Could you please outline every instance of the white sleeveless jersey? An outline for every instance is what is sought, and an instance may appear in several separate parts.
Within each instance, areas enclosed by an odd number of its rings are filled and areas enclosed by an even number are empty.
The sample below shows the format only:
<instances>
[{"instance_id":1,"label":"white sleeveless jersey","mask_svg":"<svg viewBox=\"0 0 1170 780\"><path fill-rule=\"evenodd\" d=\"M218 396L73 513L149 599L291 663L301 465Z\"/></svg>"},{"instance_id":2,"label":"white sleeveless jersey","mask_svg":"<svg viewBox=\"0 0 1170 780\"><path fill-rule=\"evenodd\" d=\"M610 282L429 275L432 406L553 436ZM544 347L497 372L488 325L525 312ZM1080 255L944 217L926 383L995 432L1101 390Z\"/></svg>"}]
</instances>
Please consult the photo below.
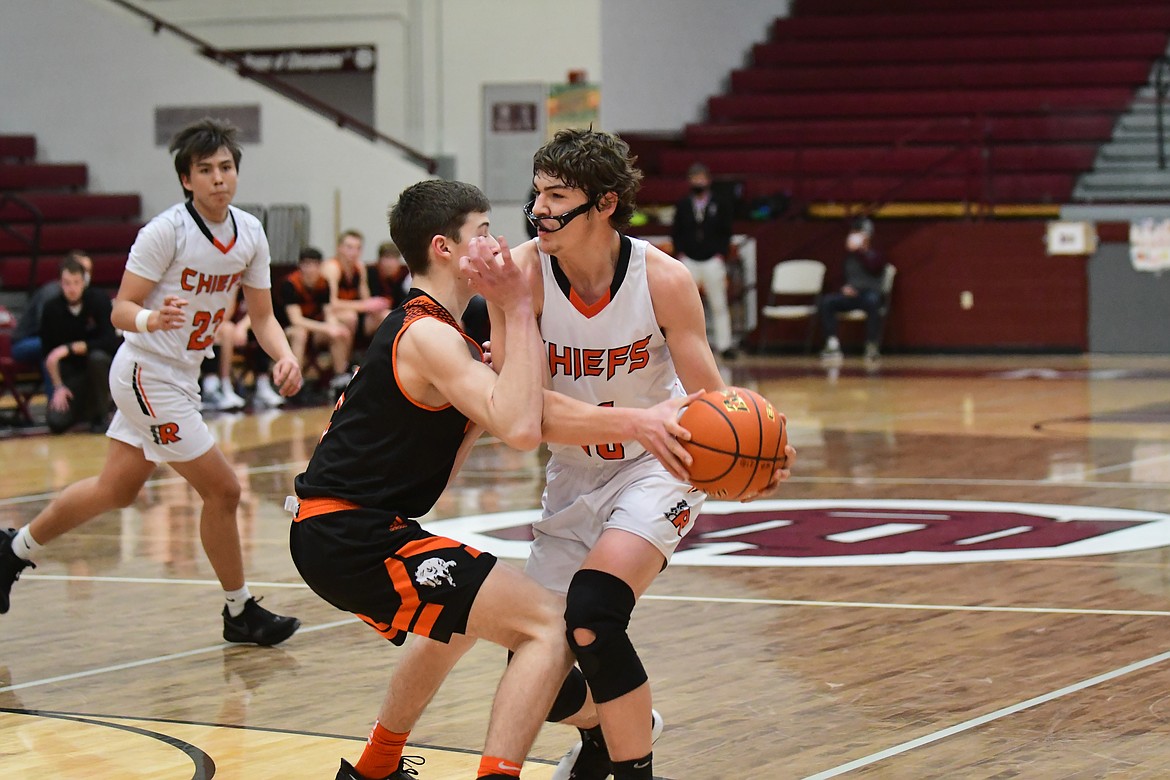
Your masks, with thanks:
<instances>
[{"instance_id":1,"label":"white sleeveless jersey","mask_svg":"<svg viewBox=\"0 0 1170 780\"><path fill-rule=\"evenodd\" d=\"M649 290L646 268L647 242L622 235L620 255L615 276L616 291L611 287L609 298L589 307L572 292L566 292L569 283L548 255L540 251L544 290L540 329L545 345L551 389L589 404L644 409L669 398L685 394L656 318ZM635 441L620 443L599 442L589 447L549 444L554 459L573 464L605 465L635 459L646 450Z\"/></svg>"},{"instance_id":2,"label":"white sleeveless jersey","mask_svg":"<svg viewBox=\"0 0 1170 780\"><path fill-rule=\"evenodd\" d=\"M224 223L208 224L196 220L193 208L182 202L162 212L141 229L130 251L126 270L158 283L144 301L146 309L160 309L166 296L175 295L187 300L185 324L179 329L146 333L125 332L125 341L137 351L178 363L197 373L205 356L210 356L216 333L241 283L251 287L266 289L271 287L269 245L261 224L252 214L229 206L229 218Z\"/></svg>"}]
</instances>

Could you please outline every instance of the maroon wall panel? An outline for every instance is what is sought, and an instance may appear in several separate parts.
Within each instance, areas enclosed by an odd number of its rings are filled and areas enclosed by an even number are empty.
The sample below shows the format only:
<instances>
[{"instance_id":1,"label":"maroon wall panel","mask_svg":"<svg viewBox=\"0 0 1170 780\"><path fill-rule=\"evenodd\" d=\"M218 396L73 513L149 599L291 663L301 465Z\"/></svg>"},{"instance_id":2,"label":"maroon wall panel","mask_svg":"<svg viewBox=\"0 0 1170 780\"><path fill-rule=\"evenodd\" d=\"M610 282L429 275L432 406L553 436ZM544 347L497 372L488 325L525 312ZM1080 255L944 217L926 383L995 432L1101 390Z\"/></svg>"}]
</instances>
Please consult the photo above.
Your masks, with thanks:
<instances>
[{"instance_id":1,"label":"maroon wall panel","mask_svg":"<svg viewBox=\"0 0 1170 780\"><path fill-rule=\"evenodd\" d=\"M1086 259L1046 256L1044 221L958 222L878 222L874 242L898 268L890 317L885 336L885 349L913 351L1083 351L1087 348L1088 296ZM840 286L845 229L841 224L817 223L801 224L776 222L758 229L757 274L766 287L772 265L783 259L806 257L823 260L828 267L826 290ZM767 323L770 343L792 346L802 343L803 333L799 326L786 328L783 323ZM971 293L975 305L963 310L960 301L964 291ZM842 331L843 341L860 340L861 330ZM761 305L766 299L766 288L761 287Z\"/></svg>"}]
</instances>

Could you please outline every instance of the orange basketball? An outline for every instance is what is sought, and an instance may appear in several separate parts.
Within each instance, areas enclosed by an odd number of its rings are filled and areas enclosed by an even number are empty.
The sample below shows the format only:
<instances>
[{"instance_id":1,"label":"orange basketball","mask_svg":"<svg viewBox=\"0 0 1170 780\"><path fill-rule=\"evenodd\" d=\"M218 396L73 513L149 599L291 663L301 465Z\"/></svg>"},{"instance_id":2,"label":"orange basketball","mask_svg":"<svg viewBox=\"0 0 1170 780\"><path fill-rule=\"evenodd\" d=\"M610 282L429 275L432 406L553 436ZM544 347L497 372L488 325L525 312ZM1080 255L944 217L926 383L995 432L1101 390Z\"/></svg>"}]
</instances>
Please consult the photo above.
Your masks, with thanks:
<instances>
[{"instance_id":1,"label":"orange basketball","mask_svg":"<svg viewBox=\"0 0 1170 780\"><path fill-rule=\"evenodd\" d=\"M691 433L691 440L682 443L694 460L690 468L691 484L718 499L735 500L762 489L769 483L775 470L785 468L787 460L785 450L787 439L786 427L779 414L768 400L747 388L729 387L723 390L707 392L686 407L678 422Z\"/></svg>"}]
</instances>

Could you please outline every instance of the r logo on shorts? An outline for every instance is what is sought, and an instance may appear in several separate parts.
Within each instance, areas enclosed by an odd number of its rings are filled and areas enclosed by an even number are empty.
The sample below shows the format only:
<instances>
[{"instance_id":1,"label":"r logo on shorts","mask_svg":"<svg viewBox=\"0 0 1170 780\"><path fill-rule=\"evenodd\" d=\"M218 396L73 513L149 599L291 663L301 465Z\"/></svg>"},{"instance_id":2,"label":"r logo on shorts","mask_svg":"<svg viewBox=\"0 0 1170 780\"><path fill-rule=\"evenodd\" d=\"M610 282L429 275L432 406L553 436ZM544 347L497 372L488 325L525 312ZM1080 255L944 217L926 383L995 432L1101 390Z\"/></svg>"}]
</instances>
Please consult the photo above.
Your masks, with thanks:
<instances>
[{"instance_id":1,"label":"r logo on shorts","mask_svg":"<svg viewBox=\"0 0 1170 780\"><path fill-rule=\"evenodd\" d=\"M163 445L175 443L183 440L178 436L179 428L179 424L172 422L169 422L150 426L151 433L154 441L157 444Z\"/></svg>"}]
</instances>

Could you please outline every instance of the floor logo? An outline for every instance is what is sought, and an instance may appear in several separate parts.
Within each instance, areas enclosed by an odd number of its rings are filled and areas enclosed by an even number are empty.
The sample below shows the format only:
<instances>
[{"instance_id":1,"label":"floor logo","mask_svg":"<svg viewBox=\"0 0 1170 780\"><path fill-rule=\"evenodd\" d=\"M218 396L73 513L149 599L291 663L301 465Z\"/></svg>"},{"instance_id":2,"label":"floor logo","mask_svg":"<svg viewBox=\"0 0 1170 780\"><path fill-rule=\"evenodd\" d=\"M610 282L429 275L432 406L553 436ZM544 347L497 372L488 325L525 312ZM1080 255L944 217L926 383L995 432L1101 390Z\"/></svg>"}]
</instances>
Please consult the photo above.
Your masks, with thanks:
<instances>
[{"instance_id":1,"label":"floor logo","mask_svg":"<svg viewBox=\"0 0 1170 780\"><path fill-rule=\"evenodd\" d=\"M1110 508L1020 503L909 500L825 500L761 501L748 504L707 501L691 533L682 540L671 565L730 566L855 566L940 564L1071 557L1125 552L1170 546L1170 514ZM539 509L463 517L427 523L428 530L507 558L527 558L530 536L528 526L540 516Z\"/></svg>"}]
</instances>

